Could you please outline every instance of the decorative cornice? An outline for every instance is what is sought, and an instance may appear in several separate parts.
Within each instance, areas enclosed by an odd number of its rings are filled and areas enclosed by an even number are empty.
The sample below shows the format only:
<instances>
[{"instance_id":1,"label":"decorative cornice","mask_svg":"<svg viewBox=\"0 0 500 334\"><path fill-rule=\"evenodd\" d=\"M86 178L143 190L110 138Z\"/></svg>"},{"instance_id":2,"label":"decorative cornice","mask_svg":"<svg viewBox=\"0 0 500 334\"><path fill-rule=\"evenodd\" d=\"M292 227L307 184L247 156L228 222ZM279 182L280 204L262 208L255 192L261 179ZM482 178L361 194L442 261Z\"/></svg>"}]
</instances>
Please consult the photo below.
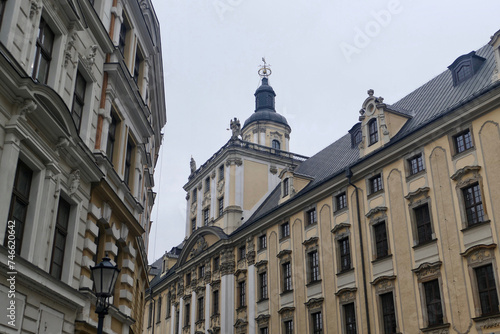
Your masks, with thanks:
<instances>
[{"instance_id":1,"label":"decorative cornice","mask_svg":"<svg viewBox=\"0 0 500 334\"><path fill-rule=\"evenodd\" d=\"M265 266L269 263L268 262L267 260L262 260L256 263L255 264L256 267L260 267Z\"/></svg>"},{"instance_id":2,"label":"decorative cornice","mask_svg":"<svg viewBox=\"0 0 500 334\"><path fill-rule=\"evenodd\" d=\"M335 233L334 234L341 230L345 228L348 229L350 228L351 224L344 222L343 223L337 224L331 231L331 233Z\"/></svg>"},{"instance_id":3,"label":"decorative cornice","mask_svg":"<svg viewBox=\"0 0 500 334\"><path fill-rule=\"evenodd\" d=\"M268 314L261 314L254 320L260 325L264 325L269 323L270 315Z\"/></svg>"},{"instance_id":4,"label":"decorative cornice","mask_svg":"<svg viewBox=\"0 0 500 334\"><path fill-rule=\"evenodd\" d=\"M481 166L466 166L456 171L450 178L455 181L456 181L460 180L463 176L470 172L477 173L481 168Z\"/></svg>"},{"instance_id":5,"label":"decorative cornice","mask_svg":"<svg viewBox=\"0 0 500 334\"><path fill-rule=\"evenodd\" d=\"M319 239L317 236L313 236L315 237L312 237L306 240L302 243L305 247L306 246L313 244L317 244L317 243Z\"/></svg>"},{"instance_id":6,"label":"decorative cornice","mask_svg":"<svg viewBox=\"0 0 500 334\"><path fill-rule=\"evenodd\" d=\"M442 262L440 261L436 261L438 262L431 263L427 262L423 263L417 268L412 270L417 276L419 280L430 278L438 276Z\"/></svg>"},{"instance_id":7,"label":"decorative cornice","mask_svg":"<svg viewBox=\"0 0 500 334\"><path fill-rule=\"evenodd\" d=\"M357 288L355 287L351 287L353 288L345 288L341 289L334 294L342 301L340 302L346 302L355 300L356 296Z\"/></svg>"},{"instance_id":8,"label":"decorative cornice","mask_svg":"<svg viewBox=\"0 0 500 334\"><path fill-rule=\"evenodd\" d=\"M387 207L383 206L377 206L369 211L366 215L367 218L371 218L374 215L380 212L385 212L387 211Z\"/></svg>"},{"instance_id":9,"label":"decorative cornice","mask_svg":"<svg viewBox=\"0 0 500 334\"><path fill-rule=\"evenodd\" d=\"M280 315L287 312L293 312L295 309L295 307L283 307L278 310L278 314L280 314Z\"/></svg>"},{"instance_id":10,"label":"decorative cornice","mask_svg":"<svg viewBox=\"0 0 500 334\"><path fill-rule=\"evenodd\" d=\"M497 245L494 243L486 245L487 244L482 244L469 247L465 252L459 254L462 255L464 257L468 257L475 252L482 249L494 249Z\"/></svg>"},{"instance_id":11,"label":"decorative cornice","mask_svg":"<svg viewBox=\"0 0 500 334\"><path fill-rule=\"evenodd\" d=\"M372 285L376 285L383 281L391 281L396 279L396 276L394 275L390 276L382 276L378 277L371 282Z\"/></svg>"},{"instance_id":12,"label":"decorative cornice","mask_svg":"<svg viewBox=\"0 0 500 334\"><path fill-rule=\"evenodd\" d=\"M430 189L429 187L422 187L412 192L409 192L405 197L405 199L410 200L411 200L421 195L422 195L425 197L427 197L427 195Z\"/></svg>"},{"instance_id":13,"label":"decorative cornice","mask_svg":"<svg viewBox=\"0 0 500 334\"><path fill-rule=\"evenodd\" d=\"M234 272L234 276L237 277L241 274L246 274L247 270L248 269L239 269Z\"/></svg>"},{"instance_id":14,"label":"decorative cornice","mask_svg":"<svg viewBox=\"0 0 500 334\"><path fill-rule=\"evenodd\" d=\"M312 309L321 307L322 304L324 300L324 298L322 297L318 298L311 298L306 302L304 303L307 308Z\"/></svg>"},{"instance_id":15,"label":"decorative cornice","mask_svg":"<svg viewBox=\"0 0 500 334\"><path fill-rule=\"evenodd\" d=\"M287 255L289 255L293 252L291 250L287 249L283 250L281 250L276 256L278 257L276 258L281 258Z\"/></svg>"}]
</instances>

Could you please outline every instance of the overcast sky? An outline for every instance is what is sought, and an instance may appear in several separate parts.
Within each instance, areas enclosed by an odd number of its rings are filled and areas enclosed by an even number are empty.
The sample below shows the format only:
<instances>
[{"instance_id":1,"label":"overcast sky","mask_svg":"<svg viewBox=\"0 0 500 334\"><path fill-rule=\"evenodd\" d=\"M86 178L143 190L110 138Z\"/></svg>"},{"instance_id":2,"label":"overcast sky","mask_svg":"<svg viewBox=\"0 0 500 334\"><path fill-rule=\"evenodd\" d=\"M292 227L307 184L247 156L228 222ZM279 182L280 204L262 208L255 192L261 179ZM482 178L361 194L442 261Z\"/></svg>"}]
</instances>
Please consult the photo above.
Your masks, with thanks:
<instances>
[{"instance_id":1,"label":"overcast sky","mask_svg":"<svg viewBox=\"0 0 500 334\"><path fill-rule=\"evenodd\" d=\"M161 28L167 107L167 124L163 130L165 135L155 173L157 198L152 215L153 224L148 254L150 263L181 242L185 236L186 194L182 187L187 182L190 171L189 164L191 154L199 167L230 139L229 121L236 116L243 123L254 111L254 93L261 81L257 73L263 56L271 66L272 72L269 80L276 93L276 110L286 117L291 128L290 143L291 152L311 156L343 135L358 121L359 111L369 89L374 89L375 95L384 97L384 103L392 104L445 70L458 57L487 44L493 34L500 29L500 1L453 1L357 0L351 1L321 0L153 0Z\"/></svg>"}]
</instances>

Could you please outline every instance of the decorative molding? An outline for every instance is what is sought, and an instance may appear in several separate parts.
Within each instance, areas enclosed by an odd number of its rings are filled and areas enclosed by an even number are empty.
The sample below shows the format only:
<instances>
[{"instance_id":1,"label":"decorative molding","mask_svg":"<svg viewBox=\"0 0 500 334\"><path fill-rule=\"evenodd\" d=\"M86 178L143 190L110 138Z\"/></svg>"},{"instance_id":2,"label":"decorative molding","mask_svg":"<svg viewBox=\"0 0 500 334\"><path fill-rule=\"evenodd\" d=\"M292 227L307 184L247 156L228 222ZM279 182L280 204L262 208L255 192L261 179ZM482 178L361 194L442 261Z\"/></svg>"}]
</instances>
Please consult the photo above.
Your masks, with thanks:
<instances>
[{"instance_id":1,"label":"decorative molding","mask_svg":"<svg viewBox=\"0 0 500 334\"><path fill-rule=\"evenodd\" d=\"M357 298L356 297L357 288L355 287L351 288L345 288L341 289L334 294L339 298L342 303L353 301Z\"/></svg>"},{"instance_id":2,"label":"decorative molding","mask_svg":"<svg viewBox=\"0 0 500 334\"><path fill-rule=\"evenodd\" d=\"M450 178L453 180L458 182L462 180L463 177L467 174L471 172L475 175L477 175L482 166L466 166L456 171Z\"/></svg>"},{"instance_id":3,"label":"decorative molding","mask_svg":"<svg viewBox=\"0 0 500 334\"><path fill-rule=\"evenodd\" d=\"M269 324L270 315L268 314L262 314L255 318L255 320L259 327L264 327Z\"/></svg>"},{"instance_id":4,"label":"decorative molding","mask_svg":"<svg viewBox=\"0 0 500 334\"><path fill-rule=\"evenodd\" d=\"M292 251L287 249L283 250L281 250L277 255L276 254L277 258L282 258L286 256L287 255L291 255Z\"/></svg>"},{"instance_id":5,"label":"decorative molding","mask_svg":"<svg viewBox=\"0 0 500 334\"><path fill-rule=\"evenodd\" d=\"M376 214L381 212L383 213L387 211L387 207L383 206L377 206L369 211L366 215L367 218L370 218Z\"/></svg>"},{"instance_id":6,"label":"decorative molding","mask_svg":"<svg viewBox=\"0 0 500 334\"><path fill-rule=\"evenodd\" d=\"M243 163L241 158L235 157L237 158L228 158L226 162L226 166L229 166L234 164L238 166L241 166L242 164Z\"/></svg>"},{"instance_id":7,"label":"decorative molding","mask_svg":"<svg viewBox=\"0 0 500 334\"><path fill-rule=\"evenodd\" d=\"M344 222L343 223L337 224L331 231L331 233L335 233L334 234L342 230L343 229L349 229L351 226L351 224Z\"/></svg>"},{"instance_id":8,"label":"decorative molding","mask_svg":"<svg viewBox=\"0 0 500 334\"><path fill-rule=\"evenodd\" d=\"M312 237L304 241L303 242L302 244L307 247L308 246L315 244L317 245L319 238L317 236L313 236L315 237Z\"/></svg>"},{"instance_id":9,"label":"decorative molding","mask_svg":"<svg viewBox=\"0 0 500 334\"><path fill-rule=\"evenodd\" d=\"M500 315L496 315L496 316L487 317L487 318L479 320L476 320L477 325L475 326L479 329L488 329L498 327L500 326Z\"/></svg>"},{"instance_id":10,"label":"decorative molding","mask_svg":"<svg viewBox=\"0 0 500 334\"><path fill-rule=\"evenodd\" d=\"M412 192L410 192L405 196L405 199L410 200L410 202L412 202L417 198L421 196L426 197L428 196L428 193L430 189L429 187L422 187Z\"/></svg>"},{"instance_id":11,"label":"decorative molding","mask_svg":"<svg viewBox=\"0 0 500 334\"><path fill-rule=\"evenodd\" d=\"M304 303L307 308L310 309L314 309L321 308L322 304L323 304L324 298L322 297L318 298L311 298L306 302Z\"/></svg>"},{"instance_id":12,"label":"decorative molding","mask_svg":"<svg viewBox=\"0 0 500 334\"><path fill-rule=\"evenodd\" d=\"M441 260L433 263L426 262L421 264L418 268L414 269L411 270L416 274L419 281L424 280L432 279L438 277L440 273L440 268L442 264Z\"/></svg>"},{"instance_id":13,"label":"decorative molding","mask_svg":"<svg viewBox=\"0 0 500 334\"><path fill-rule=\"evenodd\" d=\"M80 183L80 171L77 169L71 172L68 178L69 192L70 196L71 195L75 194L79 187Z\"/></svg>"},{"instance_id":14,"label":"decorative molding","mask_svg":"<svg viewBox=\"0 0 500 334\"><path fill-rule=\"evenodd\" d=\"M199 236L197 240L190 253L190 254L191 257L195 257L202 253L202 252L208 248L208 244L204 238L203 236Z\"/></svg>"},{"instance_id":15,"label":"decorative molding","mask_svg":"<svg viewBox=\"0 0 500 334\"><path fill-rule=\"evenodd\" d=\"M294 313L295 307L283 307L278 310L278 314L280 314L284 319L288 318L292 318Z\"/></svg>"},{"instance_id":16,"label":"decorative molding","mask_svg":"<svg viewBox=\"0 0 500 334\"><path fill-rule=\"evenodd\" d=\"M278 170L276 166L275 165L271 165L269 170L271 174L275 175L276 173L277 175Z\"/></svg>"},{"instance_id":17,"label":"decorative molding","mask_svg":"<svg viewBox=\"0 0 500 334\"><path fill-rule=\"evenodd\" d=\"M262 267L267 265L268 263L268 261L266 260L262 260L256 263L255 264L256 267Z\"/></svg>"},{"instance_id":18,"label":"decorative molding","mask_svg":"<svg viewBox=\"0 0 500 334\"><path fill-rule=\"evenodd\" d=\"M483 261L491 259L493 257L493 253L492 251L495 247L496 249L496 244L492 243L494 244L484 245L484 244L472 246L464 252L460 254L464 257L467 258L468 263L471 264L482 263Z\"/></svg>"},{"instance_id":19,"label":"decorative molding","mask_svg":"<svg viewBox=\"0 0 500 334\"><path fill-rule=\"evenodd\" d=\"M220 282L220 280L215 280L210 283L210 284L212 288L212 290L216 290L220 289L221 280Z\"/></svg>"},{"instance_id":20,"label":"decorative molding","mask_svg":"<svg viewBox=\"0 0 500 334\"><path fill-rule=\"evenodd\" d=\"M389 291L391 291L394 287L394 281L396 278L395 274L391 276L380 276L370 283L375 286L377 294L378 293L383 293Z\"/></svg>"}]
</instances>

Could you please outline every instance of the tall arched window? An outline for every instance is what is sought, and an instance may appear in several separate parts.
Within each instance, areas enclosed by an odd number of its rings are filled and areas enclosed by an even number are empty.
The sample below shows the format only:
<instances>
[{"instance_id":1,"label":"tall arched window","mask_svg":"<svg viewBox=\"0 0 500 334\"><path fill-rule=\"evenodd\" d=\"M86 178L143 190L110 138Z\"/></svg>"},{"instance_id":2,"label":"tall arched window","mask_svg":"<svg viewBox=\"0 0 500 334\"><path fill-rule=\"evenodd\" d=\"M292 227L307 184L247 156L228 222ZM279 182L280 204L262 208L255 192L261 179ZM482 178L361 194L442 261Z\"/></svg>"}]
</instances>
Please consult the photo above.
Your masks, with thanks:
<instances>
[{"instance_id":1,"label":"tall arched window","mask_svg":"<svg viewBox=\"0 0 500 334\"><path fill-rule=\"evenodd\" d=\"M369 145L371 145L377 142L378 140L378 130L377 123L376 119L371 119L368 124L369 136Z\"/></svg>"},{"instance_id":2,"label":"tall arched window","mask_svg":"<svg viewBox=\"0 0 500 334\"><path fill-rule=\"evenodd\" d=\"M278 149L279 151L280 147L280 142L277 140L273 140L272 143L272 148L274 149Z\"/></svg>"}]
</instances>

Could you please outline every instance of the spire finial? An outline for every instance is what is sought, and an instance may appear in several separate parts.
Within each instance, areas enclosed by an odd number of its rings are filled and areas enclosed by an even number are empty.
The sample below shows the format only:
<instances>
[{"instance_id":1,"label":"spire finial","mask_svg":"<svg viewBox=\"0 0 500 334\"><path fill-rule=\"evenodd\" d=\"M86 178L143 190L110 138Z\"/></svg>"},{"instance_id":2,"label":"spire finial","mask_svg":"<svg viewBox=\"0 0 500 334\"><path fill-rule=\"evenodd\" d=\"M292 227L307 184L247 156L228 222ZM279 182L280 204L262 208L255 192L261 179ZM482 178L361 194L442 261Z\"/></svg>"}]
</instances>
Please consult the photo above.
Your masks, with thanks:
<instances>
[{"instance_id":1,"label":"spire finial","mask_svg":"<svg viewBox=\"0 0 500 334\"><path fill-rule=\"evenodd\" d=\"M262 78L267 78L270 74L271 76L272 72L270 68L271 65L268 65L264 57L262 57L262 60L264 64L259 66L260 68L258 72L259 76Z\"/></svg>"}]
</instances>

